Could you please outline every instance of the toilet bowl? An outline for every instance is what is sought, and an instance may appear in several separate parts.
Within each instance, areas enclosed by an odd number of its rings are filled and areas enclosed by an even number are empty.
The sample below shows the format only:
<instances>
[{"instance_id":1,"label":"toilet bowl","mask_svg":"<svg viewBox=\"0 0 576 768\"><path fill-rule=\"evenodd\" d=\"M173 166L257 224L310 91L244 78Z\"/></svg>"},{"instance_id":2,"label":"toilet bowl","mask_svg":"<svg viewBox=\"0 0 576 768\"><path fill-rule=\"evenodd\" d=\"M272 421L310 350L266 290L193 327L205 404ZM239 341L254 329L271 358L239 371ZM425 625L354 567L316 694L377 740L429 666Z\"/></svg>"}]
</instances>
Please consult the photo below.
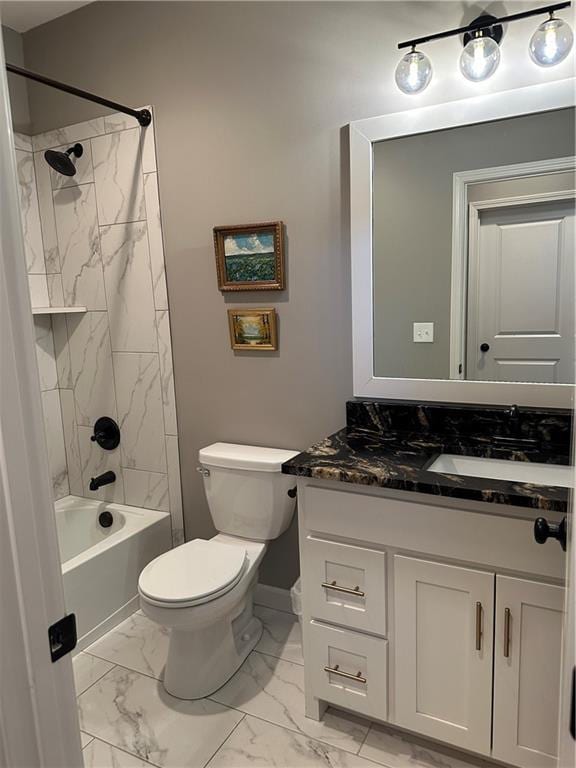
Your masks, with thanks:
<instances>
[{"instance_id":1,"label":"toilet bowl","mask_svg":"<svg viewBox=\"0 0 576 768\"><path fill-rule=\"evenodd\" d=\"M293 479L281 473L281 464L297 454L293 451L218 443L200 451L200 465L211 514L219 533L210 540L196 539L179 546L155 559L144 568L138 581L141 609L150 619L171 629L168 653L163 682L168 693L183 699L203 698L217 690L232 676L257 643L262 631L261 623L253 614L253 595L258 575L258 567L265 553L268 541L278 536L288 527L294 511Z\"/></svg>"}]
</instances>

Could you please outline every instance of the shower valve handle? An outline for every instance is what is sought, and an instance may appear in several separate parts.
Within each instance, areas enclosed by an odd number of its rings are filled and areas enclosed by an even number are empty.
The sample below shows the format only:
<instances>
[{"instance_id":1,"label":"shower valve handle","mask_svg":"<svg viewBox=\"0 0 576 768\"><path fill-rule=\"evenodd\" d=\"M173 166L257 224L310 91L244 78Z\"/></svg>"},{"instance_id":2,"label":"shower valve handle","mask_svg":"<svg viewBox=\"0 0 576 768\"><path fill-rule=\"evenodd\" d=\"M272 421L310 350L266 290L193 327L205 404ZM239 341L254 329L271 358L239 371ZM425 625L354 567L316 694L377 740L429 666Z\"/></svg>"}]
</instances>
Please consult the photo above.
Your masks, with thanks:
<instances>
[{"instance_id":1,"label":"shower valve handle","mask_svg":"<svg viewBox=\"0 0 576 768\"><path fill-rule=\"evenodd\" d=\"M111 417L101 417L94 423L94 432L90 439L94 442L97 442L100 447L106 450L113 450L120 444L120 431L116 422Z\"/></svg>"}]
</instances>

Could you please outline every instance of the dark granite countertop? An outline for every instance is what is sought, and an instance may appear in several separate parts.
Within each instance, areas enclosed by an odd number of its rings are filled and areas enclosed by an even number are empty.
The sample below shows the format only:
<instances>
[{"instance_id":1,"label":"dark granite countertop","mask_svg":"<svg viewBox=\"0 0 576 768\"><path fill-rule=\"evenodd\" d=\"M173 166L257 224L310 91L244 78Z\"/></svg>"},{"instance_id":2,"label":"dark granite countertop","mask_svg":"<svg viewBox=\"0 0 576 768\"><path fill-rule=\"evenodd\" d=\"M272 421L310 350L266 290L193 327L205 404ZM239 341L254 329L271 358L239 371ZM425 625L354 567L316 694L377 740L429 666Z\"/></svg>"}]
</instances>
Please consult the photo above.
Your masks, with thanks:
<instances>
[{"instance_id":1,"label":"dark granite countertop","mask_svg":"<svg viewBox=\"0 0 576 768\"><path fill-rule=\"evenodd\" d=\"M282 469L285 474L455 498L559 512L567 512L568 489L528 483L431 472L426 469L439 454L445 453L568 465L569 443L555 443L521 437L516 440L506 435L495 435L493 430L465 429L459 435L453 425L442 434L434 434L426 427L428 414L421 408L416 417L403 424L411 429L390 430L380 421L377 426L371 413L367 427L366 415L355 401L348 404L348 426L323 440L284 464ZM548 414L547 424L557 429L559 421Z\"/></svg>"}]
</instances>

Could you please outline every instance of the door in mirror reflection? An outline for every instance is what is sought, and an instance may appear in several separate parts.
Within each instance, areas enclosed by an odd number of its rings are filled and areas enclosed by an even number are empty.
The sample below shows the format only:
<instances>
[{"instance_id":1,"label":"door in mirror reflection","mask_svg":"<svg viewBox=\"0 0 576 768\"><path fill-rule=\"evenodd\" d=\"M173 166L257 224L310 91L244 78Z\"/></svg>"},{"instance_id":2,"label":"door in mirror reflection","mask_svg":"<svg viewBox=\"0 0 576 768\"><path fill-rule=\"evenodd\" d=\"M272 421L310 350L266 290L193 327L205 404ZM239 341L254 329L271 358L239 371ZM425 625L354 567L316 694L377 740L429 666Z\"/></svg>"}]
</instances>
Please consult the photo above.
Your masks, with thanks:
<instances>
[{"instance_id":1,"label":"door in mirror reflection","mask_svg":"<svg viewBox=\"0 0 576 768\"><path fill-rule=\"evenodd\" d=\"M574 379L574 199L529 204L504 204L479 211L479 216L470 216L468 279L468 316L466 340L466 378L475 380L518 381L545 383L571 383Z\"/></svg>"},{"instance_id":2,"label":"door in mirror reflection","mask_svg":"<svg viewBox=\"0 0 576 768\"><path fill-rule=\"evenodd\" d=\"M574 149L575 109L568 108L402 136L373 142L372 209L373 373L375 377L438 380L448 379L561 384L574 383L574 205L576 186Z\"/></svg>"}]
</instances>

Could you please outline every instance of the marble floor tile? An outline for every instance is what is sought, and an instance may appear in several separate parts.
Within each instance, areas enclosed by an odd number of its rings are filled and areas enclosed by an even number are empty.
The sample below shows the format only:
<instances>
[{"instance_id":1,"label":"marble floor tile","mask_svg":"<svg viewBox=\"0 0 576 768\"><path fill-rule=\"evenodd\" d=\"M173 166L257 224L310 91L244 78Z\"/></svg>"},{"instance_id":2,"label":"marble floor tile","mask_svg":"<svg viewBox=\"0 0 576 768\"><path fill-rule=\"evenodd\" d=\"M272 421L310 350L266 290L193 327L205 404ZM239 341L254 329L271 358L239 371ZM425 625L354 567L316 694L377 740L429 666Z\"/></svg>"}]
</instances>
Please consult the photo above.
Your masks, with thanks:
<instances>
[{"instance_id":1,"label":"marble floor tile","mask_svg":"<svg viewBox=\"0 0 576 768\"><path fill-rule=\"evenodd\" d=\"M316 766L324 768L375 768L373 763L358 756L313 740L247 715L208 764L207 768L247 768L255 766L275 766L279 768L315 768Z\"/></svg>"},{"instance_id":2,"label":"marble floor tile","mask_svg":"<svg viewBox=\"0 0 576 768\"><path fill-rule=\"evenodd\" d=\"M282 659L300 664L304 663L302 653L302 640L301 629L298 617L292 614L256 605L253 612L263 623L263 633L261 639L256 647L256 650Z\"/></svg>"},{"instance_id":3,"label":"marble floor tile","mask_svg":"<svg viewBox=\"0 0 576 768\"><path fill-rule=\"evenodd\" d=\"M234 676L222 688L212 695L213 700L276 724L318 739L350 752L357 752L365 737L368 729L367 721L351 715L340 713L329 709L320 723L305 717L304 680L304 669L301 665L280 660L267 655L253 652Z\"/></svg>"},{"instance_id":4,"label":"marble floor tile","mask_svg":"<svg viewBox=\"0 0 576 768\"><path fill-rule=\"evenodd\" d=\"M88 647L87 652L127 668L161 680L167 655L169 636L169 630L151 621L143 615L136 613Z\"/></svg>"},{"instance_id":5,"label":"marble floor tile","mask_svg":"<svg viewBox=\"0 0 576 768\"><path fill-rule=\"evenodd\" d=\"M78 698L80 728L111 744L161 768L203 768L244 716L239 712L222 706L210 700L185 701L174 698L165 692L160 681L117 666Z\"/></svg>"},{"instance_id":6,"label":"marble floor tile","mask_svg":"<svg viewBox=\"0 0 576 768\"><path fill-rule=\"evenodd\" d=\"M148 768L151 764L142 760L135 756L110 745L98 739L93 739L83 751L84 768Z\"/></svg>"},{"instance_id":7,"label":"marble floor tile","mask_svg":"<svg viewBox=\"0 0 576 768\"><path fill-rule=\"evenodd\" d=\"M373 723L359 754L364 757L389 768L470 768L484 764L480 759L469 762L463 757L455 756L450 750L440 752L428 746L424 742L416 743L410 737Z\"/></svg>"},{"instance_id":8,"label":"marble floor tile","mask_svg":"<svg viewBox=\"0 0 576 768\"><path fill-rule=\"evenodd\" d=\"M81 652L76 655L73 660L73 668L76 691L77 696L81 694L105 674L112 669L114 665L102 659Z\"/></svg>"},{"instance_id":9,"label":"marble floor tile","mask_svg":"<svg viewBox=\"0 0 576 768\"><path fill-rule=\"evenodd\" d=\"M94 737L81 731L80 730L81 748L83 749L90 744L91 741L93 741Z\"/></svg>"}]
</instances>

